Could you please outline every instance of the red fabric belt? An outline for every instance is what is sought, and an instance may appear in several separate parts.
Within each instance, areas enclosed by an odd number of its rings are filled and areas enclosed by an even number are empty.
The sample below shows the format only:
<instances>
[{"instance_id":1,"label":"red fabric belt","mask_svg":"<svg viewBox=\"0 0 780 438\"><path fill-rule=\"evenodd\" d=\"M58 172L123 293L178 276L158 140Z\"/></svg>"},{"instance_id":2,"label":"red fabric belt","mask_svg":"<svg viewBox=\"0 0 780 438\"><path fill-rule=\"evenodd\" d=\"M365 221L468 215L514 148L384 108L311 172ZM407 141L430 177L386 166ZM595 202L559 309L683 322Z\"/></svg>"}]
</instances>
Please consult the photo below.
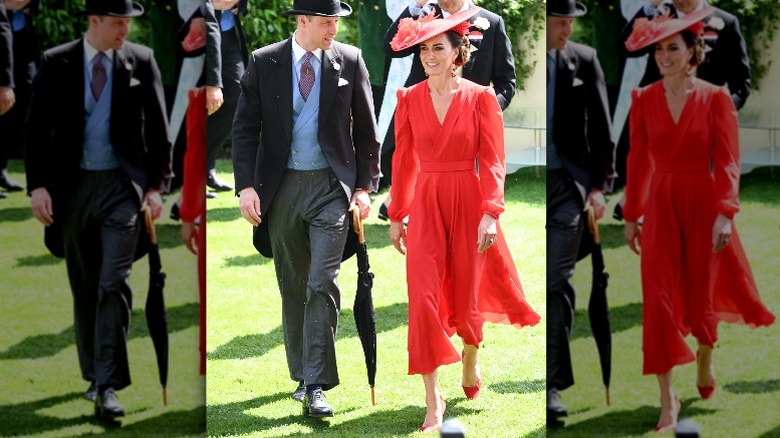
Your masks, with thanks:
<instances>
[{"instance_id":1,"label":"red fabric belt","mask_svg":"<svg viewBox=\"0 0 780 438\"><path fill-rule=\"evenodd\" d=\"M671 173L694 172L710 172L711 168L709 159L706 161L659 161L655 162L655 172Z\"/></svg>"},{"instance_id":2,"label":"red fabric belt","mask_svg":"<svg viewBox=\"0 0 780 438\"><path fill-rule=\"evenodd\" d=\"M468 171L475 171L475 160L460 160L458 161L443 161L420 162L420 172L445 172Z\"/></svg>"}]
</instances>

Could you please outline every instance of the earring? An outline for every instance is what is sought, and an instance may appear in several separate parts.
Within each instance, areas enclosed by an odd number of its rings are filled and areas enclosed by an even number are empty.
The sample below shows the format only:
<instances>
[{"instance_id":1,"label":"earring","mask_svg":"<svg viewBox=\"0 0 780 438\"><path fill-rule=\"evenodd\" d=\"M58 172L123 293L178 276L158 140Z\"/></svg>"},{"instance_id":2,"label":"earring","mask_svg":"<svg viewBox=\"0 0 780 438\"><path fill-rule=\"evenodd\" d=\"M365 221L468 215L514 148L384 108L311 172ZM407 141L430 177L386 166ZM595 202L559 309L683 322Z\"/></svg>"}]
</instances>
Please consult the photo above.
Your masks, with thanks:
<instances>
[{"instance_id":1,"label":"earring","mask_svg":"<svg viewBox=\"0 0 780 438\"><path fill-rule=\"evenodd\" d=\"M453 66L451 74L452 77L455 77L456 75L456 68L457 67Z\"/></svg>"}]
</instances>

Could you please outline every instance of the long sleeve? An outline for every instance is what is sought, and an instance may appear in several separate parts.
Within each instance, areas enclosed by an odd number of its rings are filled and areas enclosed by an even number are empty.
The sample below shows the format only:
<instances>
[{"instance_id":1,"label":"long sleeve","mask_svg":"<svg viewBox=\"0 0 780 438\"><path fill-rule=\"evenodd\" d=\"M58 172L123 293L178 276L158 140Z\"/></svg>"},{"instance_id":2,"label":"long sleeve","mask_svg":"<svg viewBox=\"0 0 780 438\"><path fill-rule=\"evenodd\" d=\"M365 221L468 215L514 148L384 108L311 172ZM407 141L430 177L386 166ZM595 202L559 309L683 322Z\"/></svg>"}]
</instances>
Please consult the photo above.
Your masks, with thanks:
<instances>
[{"instance_id":1,"label":"long sleeve","mask_svg":"<svg viewBox=\"0 0 780 438\"><path fill-rule=\"evenodd\" d=\"M352 100L352 135L355 152L355 158L357 162L356 188L361 188L373 192L377 191L380 173L379 163L380 151L380 144L377 137L372 91L368 71L362 56L358 52L357 61L357 66L353 80L355 85Z\"/></svg>"},{"instance_id":2,"label":"long sleeve","mask_svg":"<svg viewBox=\"0 0 780 438\"><path fill-rule=\"evenodd\" d=\"M261 98L258 86L259 82L259 61L253 52L247 70L240 82L241 92L236 109L232 132L232 159L234 167L235 185L236 196L242 189L255 186L254 175L256 160L263 155L258 153L258 149L263 144L259 141L262 124Z\"/></svg>"},{"instance_id":3,"label":"long sleeve","mask_svg":"<svg viewBox=\"0 0 780 438\"><path fill-rule=\"evenodd\" d=\"M587 133L589 153L590 173L590 186L587 191L600 190L611 193L615 176L615 144L611 135L611 122L604 74L594 50L590 52L590 64L593 68L587 73L592 79L585 82L589 88L587 96Z\"/></svg>"},{"instance_id":4,"label":"long sleeve","mask_svg":"<svg viewBox=\"0 0 780 438\"><path fill-rule=\"evenodd\" d=\"M745 41L741 34L738 21L735 16L733 21L729 24L728 32L722 32L724 43L723 47L718 49L728 54L733 54L733 60L730 67L726 71L729 73L726 79L731 96L730 97L737 110L743 107L751 91L751 76Z\"/></svg>"},{"instance_id":5,"label":"long sleeve","mask_svg":"<svg viewBox=\"0 0 780 438\"><path fill-rule=\"evenodd\" d=\"M140 65L148 66L148 71L144 70L146 82L150 85L144 88L146 92L144 107L144 135L149 165L148 170L147 190L159 190L163 192L169 192L172 175L172 154L173 150L168 131L168 122L163 88L160 71L156 62L150 51L148 60Z\"/></svg>"},{"instance_id":6,"label":"long sleeve","mask_svg":"<svg viewBox=\"0 0 780 438\"><path fill-rule=\"evenodd\" d=\"M515 93L516 85L516 75L511 43L507 35L503 19L499 17L495 40L493 61L491 82L499 103L501 110L507 109Z\"/></svg>"},{"instance_id":7,"label":"long sleeve","mask_svg":"<svg viewBox=\"0 0 780 438\"><path fill-rule=\"evenodd\" d=\"M221 49L221 33L219 23L216 18L212 0L206 0L202 8L207 27L206 73L206 85L222 88L223 87L221 71L222 71Z\"/></svg>"},{"instance_id":8,"label":"long sleeve","mask_svg":"<svg viewBox=\"0 0 780 438\"><path fill-rule=\"evenodd\" d=\"M192 222L205 211L205 200L204 191L206 184L206 118L205 101L206 94L203 88L189 90L189 98L190 102L186 120L187 142L187 148L184 158L184 165L182 195L180 214L182 221Z\"/></svg>"},{"instance_id":9,"label":"long sleeve","mask_svg":"<svg viewBox=\"0 0 780 438\"><path fill-rule=\"evenodd\" d=\"M0 5L0 86L10 87L14 87L13 62L13 39L12 28L4 3Z\"/></svg>"},{"instance_id":10,"label":"long sleeve","mask_svg":"<svg viewBox=\"0 0 780 438\"><path fill-rule=\"evenodd\" d=\"M388 210L389 218L394 221L400 221L410 213L414 197L419 165L419 159L415 150L413 134L409 116L408 89L402 88L397 91L398 102L395 115L395 131L396 147L392 162L393 183L391 187L391 197L392 201Z\"/></svg>"},{"instance_id":11,"label":"long sleeve","mask_svg":"<svg viewBox=\"0 0 780 438\"><path fill-rule=\"evenodd\" d=\"M632 93L632 109L630 113L630 142L631 146L628 157L627 166L627 180L625 194L625 204L623 208L623 213L626 221L635 222L643 215L649 196L650 181L654 168L654 162L649 150L649 139L647 131L646 118L644 114L645 108L644 95L648 89L634 89Z\"/></svg>"},{"instance_id":12,"label":"long sleeve","mask_svg":"<svg viewBox=\"0 0 780 438\"><path fill-rule=\"evenodd\" d=\"M717 203L716 210L731 219L739 210L738 194L739 190L740 168L739 146L737 113L730 96L725 89L721 89L714 95L711 109L712 125L715 131L714 136L714 171Z\"/></svg>"},{"instance_id":13,"label":"long sleeve","mask_svg":"<svg viewBox=\"0 0 780 438\"><path fill-rule=\"evenodd\" d=\"M481 205L481 212L497 218L505 211L504 192L504 184L506 172L505 165L504 134L502 112L496 100L494 90L487 87L478 97L479 133L479 175L483 199Z\"/></svg>"}]
</instances>

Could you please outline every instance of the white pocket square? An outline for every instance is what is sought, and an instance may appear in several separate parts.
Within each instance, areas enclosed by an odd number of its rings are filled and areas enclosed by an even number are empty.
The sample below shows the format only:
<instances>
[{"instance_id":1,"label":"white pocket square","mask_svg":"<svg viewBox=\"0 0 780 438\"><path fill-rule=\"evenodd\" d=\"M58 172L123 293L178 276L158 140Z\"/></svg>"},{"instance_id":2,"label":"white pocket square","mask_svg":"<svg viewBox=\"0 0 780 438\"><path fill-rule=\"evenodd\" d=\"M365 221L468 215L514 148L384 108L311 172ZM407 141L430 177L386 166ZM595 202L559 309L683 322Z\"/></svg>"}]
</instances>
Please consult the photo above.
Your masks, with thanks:
<instances>
[{"instance_id":1,"label":"white pocket square","mask_svg":"<svg viewBox=\"0 0 780 438\"><path fill-rule=\"evenodd\" d=\"M338 87L346 86L349 82L345 79L343 78L339 78L338 83Z\"/></svg>"},{"instance_id":2,"label":"white pocket square","mask_svg":"<svg viewBox=\"0 0 780 438\"><path fill-rule=\"evenodd\" d=\"M140 85L140 81L138 79L134 78L131 77L129 86L131 87Z\"/></svg>"},{"instance_id":3,"label":"white pocket square","mask_svg":"<svg viewBox=\"0 0 780 438\"><path fill-rule=\"evenodd\" d=\"M576 77L575 77L572 84L572 87L575 87L583 85L584 82L580 79Z\"/></svg>"}]
</instances>

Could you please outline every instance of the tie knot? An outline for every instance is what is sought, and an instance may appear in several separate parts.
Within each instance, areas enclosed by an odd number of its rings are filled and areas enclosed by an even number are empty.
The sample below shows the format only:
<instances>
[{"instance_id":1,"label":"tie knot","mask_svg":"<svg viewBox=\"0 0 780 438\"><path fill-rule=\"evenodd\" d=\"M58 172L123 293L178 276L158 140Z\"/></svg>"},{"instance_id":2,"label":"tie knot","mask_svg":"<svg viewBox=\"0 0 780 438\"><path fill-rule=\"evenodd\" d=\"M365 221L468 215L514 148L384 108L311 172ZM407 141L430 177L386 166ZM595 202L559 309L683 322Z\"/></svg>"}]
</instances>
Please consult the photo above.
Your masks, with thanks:
<instances>
[{"instance_id":1,"label":"tie knot","mask_svg":"<svg viewBox=\"0 0 780 438\"><path fill-rule=\"evenodd\" d=\"M96 62L100 64L105 57L106 56L104 52L100 51L99 51L96 56Z\"/></svg>"},{"instance_id":2,"label":"tie knot","mask_svg":"<svg viewBox=\"0 0 780 438\"><path fill-rule=\"evenodd\" d=\"M308 63L313 55L314 55L313 52L307 51L305 55L304 62L307 63Z\"/></svg>"}]
</instances>

